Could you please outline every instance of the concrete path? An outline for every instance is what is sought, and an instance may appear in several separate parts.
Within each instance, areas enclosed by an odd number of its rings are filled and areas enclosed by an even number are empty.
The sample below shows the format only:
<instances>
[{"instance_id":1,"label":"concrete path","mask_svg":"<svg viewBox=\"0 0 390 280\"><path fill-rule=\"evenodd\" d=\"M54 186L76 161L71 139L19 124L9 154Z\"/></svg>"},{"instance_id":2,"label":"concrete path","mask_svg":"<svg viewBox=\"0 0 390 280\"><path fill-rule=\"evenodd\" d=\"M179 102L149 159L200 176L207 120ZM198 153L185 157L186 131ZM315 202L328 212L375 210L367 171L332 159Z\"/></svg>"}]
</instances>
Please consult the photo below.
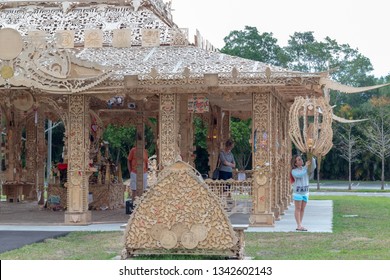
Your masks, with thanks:
<instances>
[{"instance_id":1,"label":"concrete path","mask_svg":"<svg viewBox=\"0 0 390 280\"><path fill-rule=\"evenodd\" d=\"M332 232L333 206L333 201L329 200L310 200L306 207L305 214L303 221L304 226L308 229L308 232ZM294 216L294 207L292 203L288 209L286 210L284 215L282 215L280 220L275 222L275 227L249 227L245 232L296 232L296 224ZM238 218L239 214L235 214L230 217L233 224L240 224L240 219ZM249 219L249 215L247 215L247 219Z\"/></svg>"},{"instance_id":2,"label":"concrete path","mask_svg":"<svg viewBox=\"0 0 390 280\"><path fill-rule=\"evenodd\" d=\"M10 250L24 246L24 245L42 241L48 238L54 238L65 235L72 231L123 231L129 216L124 214L124 209L120 209L116 211L97 211L93 213L94 222L90 225L82 226L70 226L62 224L63 218L63 213L53 213L36 210L35 211L45 214L44 218L45 223L38 223L30 219L40 215L28 209L19 213L13 209L8 209L2 204L0 208L0 253L5 251ZM333 206L333 201L329 200L310 200L305 211L304 221L304 225L308 230L308 232L332 232ZM274 227L249 227L245 232L296 232L296 225L294 217L294 207L292 203L278 222L276 221ZM379 196L390 197L390 193L378 193L324 192L312 192L311 196L337 195L374 196ZM245 214L234 214L230 216L231 224L249 224L249 215ZM27 219L25 222L16 222L21 216ZM17 215L18 219L16 219L13 215Z\"/></svg>"}]
</instances>

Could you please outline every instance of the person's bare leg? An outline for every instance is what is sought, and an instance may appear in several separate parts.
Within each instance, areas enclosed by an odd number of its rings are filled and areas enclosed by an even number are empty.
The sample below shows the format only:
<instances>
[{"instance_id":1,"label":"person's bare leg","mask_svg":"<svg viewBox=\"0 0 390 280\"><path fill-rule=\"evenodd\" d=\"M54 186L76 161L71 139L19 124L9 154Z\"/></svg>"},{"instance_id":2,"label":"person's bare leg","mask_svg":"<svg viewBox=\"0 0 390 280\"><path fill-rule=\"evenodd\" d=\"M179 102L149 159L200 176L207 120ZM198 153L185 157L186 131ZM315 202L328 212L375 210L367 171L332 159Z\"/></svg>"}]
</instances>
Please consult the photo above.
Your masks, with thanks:
<instances>
[{"instance_id":1,"label":"person's bare leg","mask_svg":"<svg viewBox=\"0 0 390 280\"><path fill-rule=\"evenodd\" d=\"M132 200L134 203L136 196L136 190L132 190Z\"/></svg>"},{"instance_id":2,"label":"person's bare leg","mask_svg":"<svg viewBox=\"0 0 390 280\"><path fill-rule=\"evenodd\" d=\"M303 201L301 202L300 217L300 224L302 228L302 223L305 210L305 208L307 204L307 202Z\"/></svg>"},{"instance_id":3,"label":"person's bare leg","mask_svg":"<svg viewBox=\"0 0 390 280\"><path fill-rule=\"evenodd\" d=\"M297 229L300 229L301 227L301 220L302 222L301 216L301 212L302 202L304 201L299 201L295 200L294 202L295 206L295 210L294 214L297 225Z\"/></svg>"}]
</instances>

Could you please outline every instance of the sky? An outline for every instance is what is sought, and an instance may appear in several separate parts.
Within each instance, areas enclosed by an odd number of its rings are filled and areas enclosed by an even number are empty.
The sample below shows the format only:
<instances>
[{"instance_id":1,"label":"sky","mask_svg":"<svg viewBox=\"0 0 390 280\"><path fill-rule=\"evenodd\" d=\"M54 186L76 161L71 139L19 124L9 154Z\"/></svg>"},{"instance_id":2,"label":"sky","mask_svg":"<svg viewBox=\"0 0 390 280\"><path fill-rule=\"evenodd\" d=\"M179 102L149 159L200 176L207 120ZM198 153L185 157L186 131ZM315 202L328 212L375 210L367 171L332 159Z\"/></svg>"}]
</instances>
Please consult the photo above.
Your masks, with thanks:
<instances>
[{"instance_id":1,"label":"sky","mask_svg":"<svg viewBox=\"0 0 390 280\"><path fill-rule=\"evenodd\" d=\"M244 30L245 26L256 27L260 33L266 32L273 33L273 37L278 40L278 46L285 47L289 38L295 32L301 32L312 31L317 41L321 41L326 37L336 40L338 44L349 44L351 48L358 49L360 53L370 59L374 69L370 74L378 77L390 74L390 29L389 4L383 0L327 0L323 1L303 0L237 0L233 1L225 0L172 0L173 20L181 28L189 28L190 42L194 42L193 36L196 30L216 48L221 48L225 45L223 39L233 30Z\"/></svg>"}]
</instances>

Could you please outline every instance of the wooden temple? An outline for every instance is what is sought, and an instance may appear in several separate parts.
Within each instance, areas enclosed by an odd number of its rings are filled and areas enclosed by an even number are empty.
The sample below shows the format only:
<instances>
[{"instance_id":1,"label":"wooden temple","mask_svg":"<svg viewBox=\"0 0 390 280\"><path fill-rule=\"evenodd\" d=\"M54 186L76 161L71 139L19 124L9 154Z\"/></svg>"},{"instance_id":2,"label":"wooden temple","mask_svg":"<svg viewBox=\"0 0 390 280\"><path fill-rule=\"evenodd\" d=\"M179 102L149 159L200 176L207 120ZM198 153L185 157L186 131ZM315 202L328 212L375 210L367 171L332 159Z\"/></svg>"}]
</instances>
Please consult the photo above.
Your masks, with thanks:
<instances>
[{"instance_id":1,"label":"wooden temple","mask_svg":"<svg viewBox=\"0 0 390 280\"><path fill-rule=\"evenodd\" d=\"M289 168L292 147L288 132L289 120L288 115L289 107L297 96L323 96L323 78L322 74L296 72L255 61L231 56L221 53L207 43L197 33L194 43L190 43L188 30L177 26L173 21L170 4L160 0L68 1L44 1L1 1L0 6L0 69L1 143L1 180L4 191L16 202L21 194L25 198L37 199L37 194L43 190L47 147L44 134L46 120L61 121L65 126L64 148L67 180L63 187L60 182L50 182L49 189L61 197L65 210L64 219L65 224L87 224L91 222L89 195L92 191L96 196L109 197L107 204L123 201L123 185L119 174L104 164L100 150L102 132L108 124L134 124L142 138L144 124L152 117L158 120L158 126L150 124L156 135L158 171L172 165L179 159L193 166L193 120L195 116L202 118L213 134L208 140L209 164L215 167L219 150L230 135L230 117L252 118L252 137L253 167L250 178L240 183L230 182L233 186L249 188L250 199L250 226L272 226L291 203ZM204 180L211 190L224 182ZM90 179L98 172L96 180ZM104 165L106 170L98 168ZM137 144L142 147L142 140Z\"/></svg>"}]
</instances>

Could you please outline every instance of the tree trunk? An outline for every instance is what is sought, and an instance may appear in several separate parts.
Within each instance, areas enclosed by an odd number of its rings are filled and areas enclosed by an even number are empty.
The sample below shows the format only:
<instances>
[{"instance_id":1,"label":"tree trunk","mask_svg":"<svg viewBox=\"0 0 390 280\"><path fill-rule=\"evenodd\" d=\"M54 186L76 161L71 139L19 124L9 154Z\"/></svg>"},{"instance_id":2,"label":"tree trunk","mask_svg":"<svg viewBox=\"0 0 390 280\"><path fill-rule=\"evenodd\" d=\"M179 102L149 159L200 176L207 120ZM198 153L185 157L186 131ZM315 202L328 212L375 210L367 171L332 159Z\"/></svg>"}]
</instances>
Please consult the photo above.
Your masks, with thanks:
<instances>
[{"instance_id":1,"label":"tree trunk","mask_svg":"<svg viewBox=\"0 0 390 280\"><path fill-rule=\"evenodd\" d=\"M382 163L381 178L381 190L384 190L384 186L385 176L384 172L385 166L385 159L386 158L382 157Z\"/></svg>"},{"instance_id":2,"label":"tree trunk","mask_svg":"<svg viewBox=\"0 0 390 280\"><path fill-rule=\"evenodd\" d=\"M351 163L349 160L349 183L348 190L351 190L352 189L351 174Z\"/></svg>"}]
</instances>

